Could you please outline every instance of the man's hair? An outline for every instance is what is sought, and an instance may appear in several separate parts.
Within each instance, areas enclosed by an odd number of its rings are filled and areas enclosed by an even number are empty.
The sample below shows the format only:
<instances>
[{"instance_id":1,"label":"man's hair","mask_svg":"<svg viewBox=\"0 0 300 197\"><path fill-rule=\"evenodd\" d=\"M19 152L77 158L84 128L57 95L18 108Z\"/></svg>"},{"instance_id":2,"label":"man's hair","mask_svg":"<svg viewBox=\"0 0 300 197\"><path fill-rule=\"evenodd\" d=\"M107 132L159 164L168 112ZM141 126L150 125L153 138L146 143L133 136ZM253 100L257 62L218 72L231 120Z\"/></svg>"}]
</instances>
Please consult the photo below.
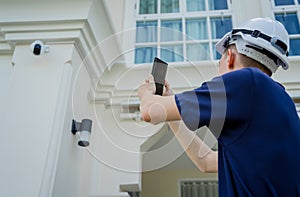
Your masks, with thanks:
<instances>
[{"instance_id":1,"label":"man's hair","mask_svg":"<svg viewBox=\"0 0 300 197\"><path fill-rule=\"evenodd\" d=\"M267 74L268 76L272 76L272 72L265 66L261 63L243 54L238 53L243 66L246 67L254 67L259 69L263 72ZM235 45L231 45L226 49L233 47L237 52Z\"/></svg>"}]
</instances>

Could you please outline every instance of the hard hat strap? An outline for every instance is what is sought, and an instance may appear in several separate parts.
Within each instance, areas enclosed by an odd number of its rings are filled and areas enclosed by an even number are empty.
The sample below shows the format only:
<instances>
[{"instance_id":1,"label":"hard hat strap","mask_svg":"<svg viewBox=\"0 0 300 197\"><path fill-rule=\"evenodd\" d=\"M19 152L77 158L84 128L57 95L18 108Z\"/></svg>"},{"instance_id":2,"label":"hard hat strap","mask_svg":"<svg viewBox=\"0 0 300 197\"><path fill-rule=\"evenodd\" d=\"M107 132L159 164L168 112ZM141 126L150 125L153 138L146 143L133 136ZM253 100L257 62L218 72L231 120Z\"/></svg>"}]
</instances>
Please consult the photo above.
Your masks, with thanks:
<instances>
[{"instance_id":1,"label":"hard hat strap","mask_svg":"<svg viewBox=\"0 0 300 197\"><path fill-rule=\"evenodd\" d=\"M263 33L258 30L253 30L255 31L244 29L233 29L231 33L233 35L239 32L250 35L255 38L261 38L269 42L283 54L285 54L287 57L289 54L290 53L286 50L288 49L286 44L282 41L275 37L271 37Z\"/></svg>"}]
</instances>

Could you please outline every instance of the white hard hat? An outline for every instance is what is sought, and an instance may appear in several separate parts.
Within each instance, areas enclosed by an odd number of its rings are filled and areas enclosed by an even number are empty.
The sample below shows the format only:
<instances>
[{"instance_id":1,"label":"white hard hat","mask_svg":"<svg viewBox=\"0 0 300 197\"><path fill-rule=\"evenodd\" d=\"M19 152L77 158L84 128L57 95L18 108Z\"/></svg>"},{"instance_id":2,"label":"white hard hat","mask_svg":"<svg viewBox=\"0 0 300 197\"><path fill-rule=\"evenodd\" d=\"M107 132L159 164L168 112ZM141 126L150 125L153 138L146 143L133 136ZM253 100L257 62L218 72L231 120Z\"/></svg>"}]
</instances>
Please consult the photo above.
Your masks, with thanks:
<instances>
[{"instance_id":1,"label":"white hard hat","mask_svg":"<svg viewBox=\"0 0 300 197\"><path fill-rule=\"evenodd\" d=\"M283 25L279 22L275 20L264 18L257 18L248 21L239 27L234 29L226 34L216 45L216 50L222 55L224 51L230 44L235 44L239 53L243 54L263 64L273 73L274 73L280 65L286 70L289 66L288 54L289 48L289 38L288 33Z\"/></svg>"}]
</instances>

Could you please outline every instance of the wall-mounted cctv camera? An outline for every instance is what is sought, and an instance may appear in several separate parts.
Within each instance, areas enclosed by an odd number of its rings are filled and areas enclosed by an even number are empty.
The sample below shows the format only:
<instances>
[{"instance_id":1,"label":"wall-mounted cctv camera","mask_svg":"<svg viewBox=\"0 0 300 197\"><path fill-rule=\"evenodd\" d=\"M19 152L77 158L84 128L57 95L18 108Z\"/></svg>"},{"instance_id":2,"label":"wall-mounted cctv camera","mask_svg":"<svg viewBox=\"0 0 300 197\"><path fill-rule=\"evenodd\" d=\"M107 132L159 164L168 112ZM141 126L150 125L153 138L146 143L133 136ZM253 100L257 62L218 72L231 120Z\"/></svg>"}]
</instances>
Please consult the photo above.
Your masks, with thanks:
<instances>
[{"instance_id":1,"label":"wall-mounted cctv camera","mask_svg":"<svg viewBox=\"0 0 300 197\"><path fill-rule=\"evenodd\" d=\"M38 40L34 41L30 46L30 49L33 54L38 56L45 53L49 52L49 47L48 45L44 45L44 43L42 41Z\"/></svg>"},{"instance_id":2,"label":"wall-mounted cctv camera","mask_svg":"<svg viewBox=\"0 0 300 197\"><path fill-rule=\"evenodd\" d=\"M73 135L77 135L75 134L77 133L79 137L78 141L78 145L84 147L85 147L89 146L90 142L90 138L92 126L92 120L88 119L83 119L82 122L78 122L74 120L72 120L72 127L71 131Z\"/></svg>"}]
</instances>

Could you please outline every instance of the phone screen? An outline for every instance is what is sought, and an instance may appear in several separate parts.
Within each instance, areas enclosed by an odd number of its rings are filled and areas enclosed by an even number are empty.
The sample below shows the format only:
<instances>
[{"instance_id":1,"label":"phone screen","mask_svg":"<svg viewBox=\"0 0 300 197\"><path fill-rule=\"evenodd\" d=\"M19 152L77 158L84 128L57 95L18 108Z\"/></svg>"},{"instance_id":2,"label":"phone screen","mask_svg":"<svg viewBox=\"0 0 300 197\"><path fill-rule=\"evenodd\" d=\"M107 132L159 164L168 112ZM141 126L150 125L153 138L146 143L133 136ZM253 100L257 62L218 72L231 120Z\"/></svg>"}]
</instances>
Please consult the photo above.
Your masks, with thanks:
<instances>
[{"instance_id":1,"label":"phone screen","mask_svg":"<svg viewBox=\"0 0 300 197\"><path fill-rule=\"evenodd\" d=\"M153 75L156 87L156 91L155 94L160 95L164 94L163 93L163 89L165 81L167 70L168 64L160 59L156 57L155 57L152 68L152 70L151 74Z\"/></svg>"}]
</instances>

